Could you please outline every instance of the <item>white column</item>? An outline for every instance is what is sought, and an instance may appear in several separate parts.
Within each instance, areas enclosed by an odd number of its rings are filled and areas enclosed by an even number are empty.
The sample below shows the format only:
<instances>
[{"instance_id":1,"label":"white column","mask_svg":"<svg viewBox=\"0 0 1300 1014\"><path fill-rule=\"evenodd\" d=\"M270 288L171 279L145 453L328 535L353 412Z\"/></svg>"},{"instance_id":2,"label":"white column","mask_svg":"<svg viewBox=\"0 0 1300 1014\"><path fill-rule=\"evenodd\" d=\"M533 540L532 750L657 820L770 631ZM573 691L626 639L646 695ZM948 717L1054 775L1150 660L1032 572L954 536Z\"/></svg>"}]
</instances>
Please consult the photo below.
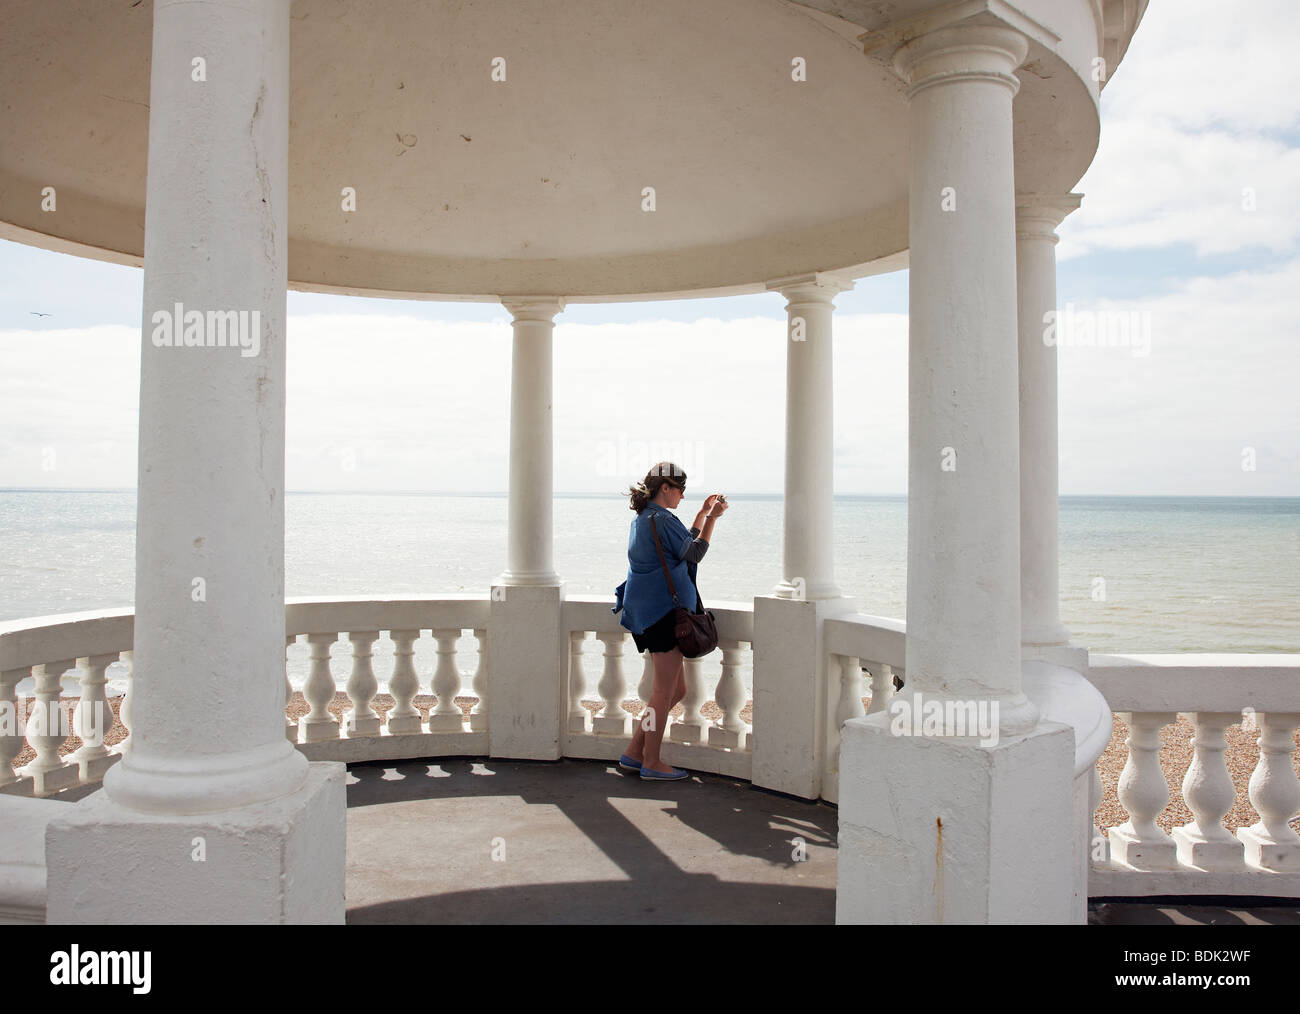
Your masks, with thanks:
<instances>
[{"instance_id":1,"label":"white column","mask_svg":"<svg viewBox=\"0 0 1300 1014\"><path fill-rule=\"evenodd\" d=\"M1045 340L1048 313L1056 311L1056 227L1080 204L1081 194L1055 195L1019 195L1016 207L1016 249L1019 338L1021 589L1021 641L1026 646L1066 646L1070 633L1060 620L1058 546L1058 371L1056 342Z\"/></svg>"},{"instance_id":2,"label":"white column","mask_svg":"<svg viewBox=\"0 0 1300 1014\"><path fill-rule=\"evenodd\" d=\"M906 668L909 690L946 698L1000 698L1003 732L1023 731L1033 725L1037 712L1021 692L1019 560L1019 414L1017 388L1017 310L1012 101L1020 85L1012 73L1027 56L1027 39L1013 29L969 24L940 29L909 42L894 57L894 66L909 84L911 160L910 203L909 499Z\"/></svg>"},{"instance_id":3,"label":"white column","mask_svg":"<svg viewBox=\"0 0 1300 1014\"><path fill-rule=\"evenodd\" d=\"M490 756L552 760L560 756L562 730L568 722L567 678L569 645L568 632L562 628L563 585L553 566L553 473L552 350L554 319L565 303L557 296L509 297L501 301L513 316L507 566L492 589L487 642L492 665L492 685L487 707Z\"/></svg>"},{"instance_id":4,"label":"white column","mask_svg":"<svg viewBox=\"0 0 1300 1014\"><path fill-rule=\"evenodd\" d=\"M1017 291L1012 100L1020 85L1013 73L1028 55L1028 37L999 18L1003 5L975 2L928 12L927 19L883 29L895 69L908 85L910 148L909 518L906 689L885 711L846 720L840 734L837 922L942 923L1069 922L1078 920L1072 733L1066 725L1042 723L1021 687ZM949 704L982 714L993 735L971 735ZM940 730L924 726L937 704ZM1018 26L1030 19L1012 11Z\"/></svg>"},{"instance_id":5,"label":"white column","mask_svg":"<svg viewBox=\"0 0 1300 1014\"><path fill-rule=\"evenodd\" d=\"M219 2L195 5L159 0L154 11L140 412L132 748L105 776L104 789L114 801L144 812L207 813L284 795L304 784L308 762L284 737L282 712L284 648L283 544L288 97L288 4ZM158 314L176 315L179 303L185 327L227 310L249 314L251 347L157 346ZM201 58L206 81L192 81L193 60Z\"/></svg>"},{"instance_id":6,"label":"white column","mask_svg":"<svg viewBox=\"0 0 1300 1014\"><path fill-rule=\"evenodd\" d=\"M816 273L768 281L767 289L781 292L787 299L786 439L785 444L783 574L772 594L754 599L754 627L762 633L753 644L753 694L755 711L767 716L761 738L746 737L753 746L753 784L806 798L819 798L826 759L827 684L838 679L838 671L828 667L823 638L823 619L856 611L856 603L841 592L833 577L833 368L832 317L834 296L853 284L833 275Z\"/></svg>"},{"instance_id":7,"label":"white column","mask_svg":"<svg viewBox=\"0 0 1300 1014\"><path fill-rule=\"evenodd\" d=\"M779 291L787 298L786 422L784 496L783 575L773 594L783 598L825 599L842 595L834 580L833 507L833 367L832 322L834 295L853 287L853 282L819 273L769 282L766 288Z\"/></svg>"},{"instance_id":8,"label":"white column","mask_svg":"<svg viewBox=\"0 0 1300 1014\"><path fill-rule=\"evenodd\" d=\"M141 371L134 661L130 747L104 777L104 787L50 826L47 842L49 922L342 922L344 765L312 764L286 740L283 723L285 618L283 580L287 195L289 104L289 0L155 0L153 18ZM164 343L167 316L191 341ZM192 855L201 841L205 862Z\"/></svg>"},{"instance_id":9,"label":"white column","mask_svg":"<svg viewBox=\"0 0 1300 1014\"><path fill-rule=\"evenodd\" d=\"M500 581L507 585L558 585L559 578L553 567L553 542L552 519L553 475L552 351L554 316L564 308L563 298L549 296L503 299L503 304L513 317L507 567Z\"/></svg>"}]
</instances>

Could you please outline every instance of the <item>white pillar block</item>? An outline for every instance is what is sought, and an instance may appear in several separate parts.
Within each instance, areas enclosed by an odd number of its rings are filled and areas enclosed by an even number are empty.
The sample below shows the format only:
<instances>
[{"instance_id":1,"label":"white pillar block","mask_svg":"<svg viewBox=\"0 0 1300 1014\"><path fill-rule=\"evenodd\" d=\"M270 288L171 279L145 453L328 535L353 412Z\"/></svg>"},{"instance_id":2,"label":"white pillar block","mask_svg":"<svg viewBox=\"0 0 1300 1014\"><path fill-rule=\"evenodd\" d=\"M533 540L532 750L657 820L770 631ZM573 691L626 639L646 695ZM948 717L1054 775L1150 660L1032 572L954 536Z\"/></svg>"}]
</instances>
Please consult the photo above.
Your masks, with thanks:
<instances>
[{"instance_id":1,"label":"white pillar block","mask_svg":"<svg viewBox=\"0 0 1300 1014\"><path fill-rule=\"evenodd\" d=\"M53 924L106 925L161 924L341 924L345 921L343 815L346 803L344 763L311 763L305 783L292 794L244 807L195 816L147 814L127 809L100 791L69 807L70 814L51 820L46 830L47 922Z\"/></svg>"},{"instance_id":2,"label":"white pillar block","mask_svg":"<svg viewBox=\"0 0 1300 1014\"><path fill-rule=\"evenodd\" d=\"M488 642L491 665L491 687L487 710L488 717L489 753L493 757L552 760L561 756L561 732L568 715L567 686L569 643L567 631L562 628L563 585L497 585L492 588Z\"/></svg>"},{"instance_id":3,"label":"white pillar block","mask_svg":"<svg viewBox=\"0 0 1300 1014\"><path fill-rule=\"evenodd\" d=\"M892 735L887 712L849 720L841 730L837 923L939 924L1078 923L1082 914L1074 895L1077 822L1072 812L1073 729L1044 721L1027 735L1002 739L995 747L980 747L978 741Z\"/></svg>"}]
</instances>

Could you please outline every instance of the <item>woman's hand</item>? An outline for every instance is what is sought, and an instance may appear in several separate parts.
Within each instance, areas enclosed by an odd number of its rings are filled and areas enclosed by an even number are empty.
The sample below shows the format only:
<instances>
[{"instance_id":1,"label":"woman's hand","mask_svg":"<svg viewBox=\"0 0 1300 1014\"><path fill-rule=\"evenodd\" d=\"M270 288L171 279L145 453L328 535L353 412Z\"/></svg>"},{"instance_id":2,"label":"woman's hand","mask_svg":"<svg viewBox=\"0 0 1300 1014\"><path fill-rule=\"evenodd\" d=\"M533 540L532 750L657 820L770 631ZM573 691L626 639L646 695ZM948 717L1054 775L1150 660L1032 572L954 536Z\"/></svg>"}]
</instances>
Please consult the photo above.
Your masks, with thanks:
<instances>
[{"instance_id":1,"label":"woman's hand","mask_svg":"<svg viewBox=\"0 0 1300 1014\"><path fill-rule=\"evenodd\" d=\"M712 494L705 499L704 508L707 517L714 518L718 518L728 509L729 505L720 494Z\"/></svg>"}]
</instances>

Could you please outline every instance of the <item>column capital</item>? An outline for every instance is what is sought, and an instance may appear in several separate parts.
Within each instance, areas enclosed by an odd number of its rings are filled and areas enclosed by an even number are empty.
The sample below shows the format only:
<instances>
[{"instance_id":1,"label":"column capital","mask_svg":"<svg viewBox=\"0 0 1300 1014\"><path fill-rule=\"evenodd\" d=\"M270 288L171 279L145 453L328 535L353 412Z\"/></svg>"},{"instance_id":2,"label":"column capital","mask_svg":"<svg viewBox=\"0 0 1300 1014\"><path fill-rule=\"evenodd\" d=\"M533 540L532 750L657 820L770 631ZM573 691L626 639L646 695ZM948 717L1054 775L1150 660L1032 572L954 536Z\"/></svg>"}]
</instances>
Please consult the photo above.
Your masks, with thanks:
<instances>
[{"instance_id":1,"label":"column capital","mask_svg":"<svg viewBox=\"0 0 1300 1014\"><path fill-rule=\"evenodd\" d=\"M820 303L831 304L834 297L840 293L854 288L854 281L831 273L823 272L814 272L806 274L771 280L766 283L766 290L771 291L778 291L787 298L788 306L806 303Z\"/></svg>"},{"instance_id":2,"label":"column capital","mask_svg":"<svg viewBox=\"0 0 1300 1014\"><path fill-rule=\"evenodd\" d=\"M528 321L535 322L553 323L554 317L565 308L565 299L559 296L549 295L526 295L518 296L501 297L501 303L512 315L514 322Z\"/></svg>"},{"instance_id":3,"label":"column capital","mask_svg":"<svg viewBox=\"0 0 1300 1014\"><path fill-rule=\"evenodd\" d=\"M858 37L867 55L887 61L908 86L908 99L930 86L972 79L994 80L1007 85L1015 95L1020 85L1013 72L1025 61L1032 41L1054 50L1061 37L1005 0L956 0L943 6L881 26Z\"/></svg>"},{"instance_id":4,"label":"column capital","mask_svg":"<svg viewBox=\"0 0 1300 1014\"><path fill-rule=\"evenodd\" d=\"M1066 217L1079 208L1083 195L1078 193L1056 194L1018 193L1016 197L1016 233L1018 239L1036 238L1049 240L1054 244L1058 239L1055 231Z\"/></svg>"}]
</instances>

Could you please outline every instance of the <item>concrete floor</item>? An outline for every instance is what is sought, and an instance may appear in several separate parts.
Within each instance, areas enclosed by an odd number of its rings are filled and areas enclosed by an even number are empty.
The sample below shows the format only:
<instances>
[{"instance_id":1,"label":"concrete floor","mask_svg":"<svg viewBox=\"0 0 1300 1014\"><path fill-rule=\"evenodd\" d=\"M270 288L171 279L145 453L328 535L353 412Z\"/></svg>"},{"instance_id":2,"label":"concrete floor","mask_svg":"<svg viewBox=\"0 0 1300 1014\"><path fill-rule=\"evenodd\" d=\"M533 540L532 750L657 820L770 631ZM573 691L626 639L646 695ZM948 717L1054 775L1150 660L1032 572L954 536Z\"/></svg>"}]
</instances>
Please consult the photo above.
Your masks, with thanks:
<instances>
[{"instance_id":1,"label":"concrete floor","mask_svg":"<svg viewBox=\"0 0 1300 1014\"><path fill-rule=\"evenodd\" d=\"M792 799L721 777L700 774L680 783L647 783L609 763L568 759L555 762L448 760L355 765L349 768L346 890L348 924L381 923L712 923L829 924L834 922L836 809ZM795 862L796 837L804 842L807 860Z\"/></svg>"}]
</instances>

